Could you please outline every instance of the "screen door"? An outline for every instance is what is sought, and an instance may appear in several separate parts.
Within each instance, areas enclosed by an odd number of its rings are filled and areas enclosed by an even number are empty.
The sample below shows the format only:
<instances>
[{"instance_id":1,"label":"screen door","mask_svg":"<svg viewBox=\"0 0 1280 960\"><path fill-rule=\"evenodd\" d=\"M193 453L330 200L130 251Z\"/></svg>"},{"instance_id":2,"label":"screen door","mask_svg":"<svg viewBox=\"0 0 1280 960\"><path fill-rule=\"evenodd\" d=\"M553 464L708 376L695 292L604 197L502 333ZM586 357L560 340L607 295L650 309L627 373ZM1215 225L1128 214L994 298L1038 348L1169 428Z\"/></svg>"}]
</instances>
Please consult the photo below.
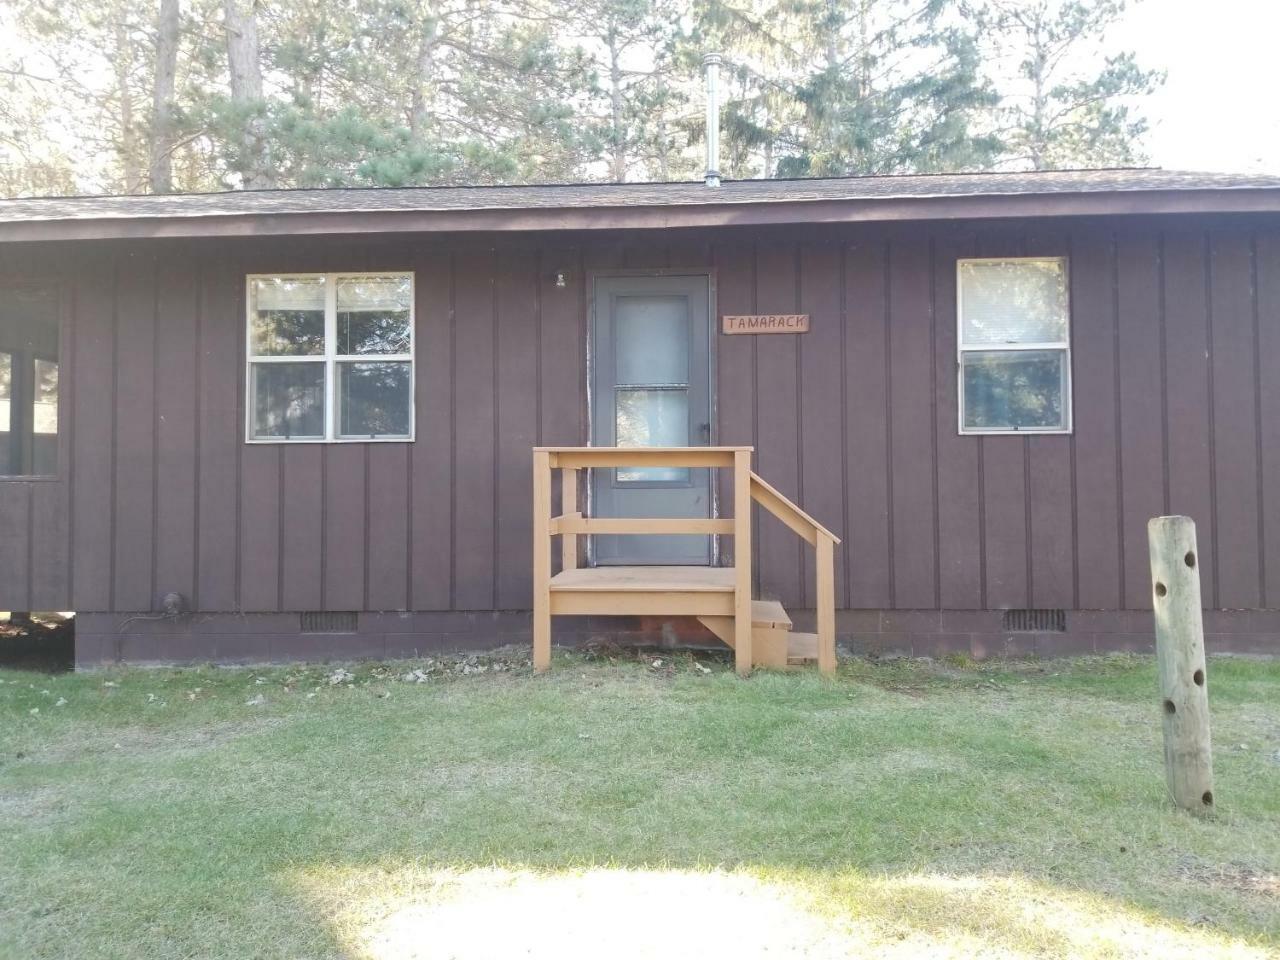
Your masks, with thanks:
<instances>
[{"instance_id":1,"label":"screen door","mask_svg":"<svg viewBox=\"0 0 1280 960\"><path fill-rule=\"evenodd\" d=\"M707 276L597 277L594 288L593 337L593 444L600 446L639 447L706 446L710 441L709 344L709 280ZM711 516L710 471L706 468L632 467L592 471L593 515L600 517L706 518ZM596 564L709 564L711 559L710 536L665 536L601 535L593 537L592 554Z\"/></svg>"}]
</instances>

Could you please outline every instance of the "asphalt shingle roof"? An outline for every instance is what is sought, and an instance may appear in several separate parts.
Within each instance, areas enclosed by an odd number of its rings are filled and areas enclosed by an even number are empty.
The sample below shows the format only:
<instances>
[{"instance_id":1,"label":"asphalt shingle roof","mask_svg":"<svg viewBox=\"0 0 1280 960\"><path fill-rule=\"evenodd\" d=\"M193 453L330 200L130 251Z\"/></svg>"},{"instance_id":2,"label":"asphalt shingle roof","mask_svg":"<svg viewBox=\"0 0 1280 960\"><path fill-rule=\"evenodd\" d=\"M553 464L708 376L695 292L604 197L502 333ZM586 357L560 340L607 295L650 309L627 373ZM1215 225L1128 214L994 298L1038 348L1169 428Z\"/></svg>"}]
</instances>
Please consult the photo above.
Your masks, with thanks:
<instances>
[{"instance_id":1,"label":"asphalt shingle roof","mask_svg":"<svg viewBox=\"0 0 1280 960\"><path fill-rule=\"evenodd\" d=\"M0 224L13 222L285 215L316 213L352 213L662 207L673 208L740 204L745 205L815 201L851 201L1185 191L1247 191L1280 189L1280 176L1218 174L1144 169L890 176L815 179L725 181L718 189L699 182L446 187L299 189L188 194L9 199L0 200Z\"/></svg>"}]
</instances>

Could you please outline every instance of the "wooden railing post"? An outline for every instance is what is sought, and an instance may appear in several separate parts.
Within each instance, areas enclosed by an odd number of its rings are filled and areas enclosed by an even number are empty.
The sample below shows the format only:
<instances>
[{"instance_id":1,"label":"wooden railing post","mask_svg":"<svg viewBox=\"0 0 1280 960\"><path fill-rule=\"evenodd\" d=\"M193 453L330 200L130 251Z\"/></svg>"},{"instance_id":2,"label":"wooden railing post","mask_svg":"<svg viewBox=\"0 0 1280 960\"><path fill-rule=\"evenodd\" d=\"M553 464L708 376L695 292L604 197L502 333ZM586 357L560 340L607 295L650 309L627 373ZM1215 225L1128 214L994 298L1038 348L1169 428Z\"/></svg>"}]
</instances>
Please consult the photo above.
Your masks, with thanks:
<instances>
[{"instance_id":1,"label":"wooden railing post","mask_svg":"<svg viewBox=\"0 0 1280 960\"><path fill-rule=\"evenodd\" d=\"M565 468L561 470L562 478L562 500L561 511L564 516L578 516L578 468ZM561 550L562 562L562 570L576 569L578 558L578 539L576 534L563 534Z\"/></svg>"},{"instance_id":2,"label":"wooden railing post","mask_svg":"<svg viewBox=\"0 0 1280 960\"><path fill-rule=\"evenodd\" d=\"M739 450L734 453L734 538L735 575L734 613L735 667L739 675L745 676L750 674L753 664L752 640L753 624L752 604L751 471L751 450Z\"/></svg>"},{"instance_id":3,"label":"wooden railing post","mask_svg":"<svg viewBox=\"0 0 1280 960\"><path fill-rule=\"evenodd\" d=\"M833 674L836 669L835 628L834 547L834 540L824 532L819 532L816 542L816 609L818 644L818 667L823 674Z\"/></svg>"},{"instance_id":4,"label":"wooden railing post","mask_svg":"<svg viewBox=\"0 0 1280 960\"><path fill-rule=\"evenodd\" d=\"M551 627L550 604L551 554L550 524L551 520L551 461L548 451L535 450L533 454L533 606L533 665L536 672L543 672L549 668L551 659Z\"/></svg>"}]
</instances>

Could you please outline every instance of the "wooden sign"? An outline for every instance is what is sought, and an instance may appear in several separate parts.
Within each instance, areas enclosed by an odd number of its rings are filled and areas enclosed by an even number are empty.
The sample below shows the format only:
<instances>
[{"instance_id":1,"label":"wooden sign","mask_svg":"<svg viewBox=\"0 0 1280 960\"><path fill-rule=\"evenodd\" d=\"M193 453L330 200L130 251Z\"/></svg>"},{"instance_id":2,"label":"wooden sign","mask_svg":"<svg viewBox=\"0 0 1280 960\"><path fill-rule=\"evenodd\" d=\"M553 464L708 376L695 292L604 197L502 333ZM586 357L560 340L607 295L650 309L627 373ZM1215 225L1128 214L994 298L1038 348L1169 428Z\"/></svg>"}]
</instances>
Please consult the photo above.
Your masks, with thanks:
<instances>
[{"instance_id":1,"label":"wooden sign","mask_svg":"<svg viewBox=\"0 0 1280 960\"><path fill-rule=\"evenodd\" d=\"M772 314L768 315L722 315L722 329L725 334L795 334L808 332L810 327L810 316L806 314Z\"/></svg>"}]
</instances>

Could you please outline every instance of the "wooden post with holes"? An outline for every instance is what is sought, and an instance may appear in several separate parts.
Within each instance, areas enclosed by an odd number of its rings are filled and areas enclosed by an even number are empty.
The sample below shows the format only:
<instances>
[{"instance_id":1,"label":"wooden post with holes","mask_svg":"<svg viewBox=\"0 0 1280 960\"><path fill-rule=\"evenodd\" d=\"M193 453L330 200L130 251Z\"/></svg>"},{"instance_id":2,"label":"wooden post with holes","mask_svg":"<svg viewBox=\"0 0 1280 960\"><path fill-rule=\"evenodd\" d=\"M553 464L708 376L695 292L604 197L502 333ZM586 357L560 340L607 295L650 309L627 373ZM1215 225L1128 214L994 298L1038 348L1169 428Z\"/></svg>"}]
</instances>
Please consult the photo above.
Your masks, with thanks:
<instances>
[{"instance_id":1,"label":"wooden post with holes","mask_svg":"<svg viewBox=\"0 0 1280 960\"><path fill-rule=\"evenodd\" d=\"M751 450L739 450L734 453L734 548L735 578L734 611L735 669L740 676L750 675L753 664L752 640L753 628L752 596L751 475Z\"/></svg>"},{"instance_id":2,"label":"wooden post with holes","mask_svg":"<svg viewBox=\"0 0 1280 960\"><path fill-rule=\"evenodd\" d=\"M562 499L561 512L564 517L581 517L578 507L578 468L563 468L562 472ZM562 534L562 570L577 569L578 551L578 541L577 534Z\"/></svg>"},{"instance_id":3,"label":"wooden post with holes","mask_svg":"<svg viewBox=\"0 0 1280 960\"><path fill-rule=\"evenodd\" d=\"M551 554L550 524L551 520L551 461L549 452L536 450L533 454L533 606L533 665L536 672L543 672L549 668L551 659L551 627L550 604Z\"/></svg>"},{"instance_id":4,"label":"wooden post with holes","mask_svg":"<svg viewBox=\"0 0 1280 960\"><path fill-rule=\"evenodd\" d=\"M1198 555L1194 523L1190 517L1171 516L1152 518L1148 524L1158 674L1162 708L1165 767L1168 788L1176 805L1197 815L1211 812L1214 801L1209 715Z\"/></svg>"},{"instance_id":5,"label":"wooden post with holes","mask_svg":"<svg viewBox=\"0 0 1280 960\"><path fill-rule=\"evenodd\" d=\"M816 609L818 645L817 653L819 670L826 675L834 674L836 667L835 632L834 540L824 532L819 532L815 541L816 559Z\"/></svg>"}]
</instances>

